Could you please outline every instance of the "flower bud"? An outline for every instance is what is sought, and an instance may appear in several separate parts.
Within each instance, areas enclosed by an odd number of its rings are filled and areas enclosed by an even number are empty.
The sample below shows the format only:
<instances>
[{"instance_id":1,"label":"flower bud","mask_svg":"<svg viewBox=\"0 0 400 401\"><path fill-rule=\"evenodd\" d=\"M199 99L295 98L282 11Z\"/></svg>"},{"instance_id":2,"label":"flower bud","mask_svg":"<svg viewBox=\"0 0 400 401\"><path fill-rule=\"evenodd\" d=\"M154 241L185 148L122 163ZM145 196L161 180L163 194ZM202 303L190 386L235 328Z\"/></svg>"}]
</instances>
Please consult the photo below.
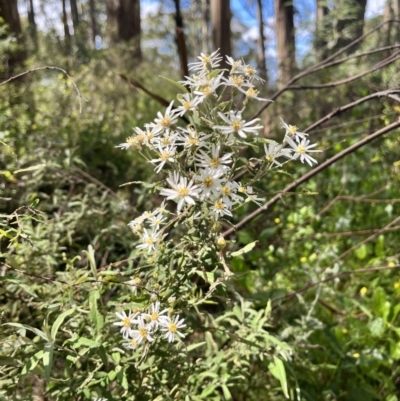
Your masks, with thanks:
<instances>
[{"instance_id":1,"label":"flower bud","mask_svg":"<svg viewBox=\"0 0 400 401\"><path fill-rule=\"evenodd\" d=\"M217 241L217 245L219 249L223 249L226 245L226 240L221 236L219 237L218 237Z\"/></svg>"},{"instance_id":2,"label":"flower bud","mask_svg":"<svg viewBox=\"0 0 400 401\"><path fill-rule=\"evenodd\" d=\"M173 304L176 300L176 297L174 296L170 296L172 297L169 297L167 301L169 304Z\"/></svg>"},{"instance_id":3,"label":"flower bud","mask_svg":"<svg viewBox=\"0 0 400 401\"><path fill-rule=\"evenodd\" d=\"M158 299L158 298L157 294L155 294L153 293L150 298L152 302L156 302Z\"/></svg>"},{"instance_id":4,"label":"flower bud","mask_svg":"<svg viewBox=\"0 0 400 401\"><path fill-rule=\"evenodd\" d=\"M158 273L156 272L154 272L152 276L154 280L158 280Z\"/></svg>"}]
</instances>

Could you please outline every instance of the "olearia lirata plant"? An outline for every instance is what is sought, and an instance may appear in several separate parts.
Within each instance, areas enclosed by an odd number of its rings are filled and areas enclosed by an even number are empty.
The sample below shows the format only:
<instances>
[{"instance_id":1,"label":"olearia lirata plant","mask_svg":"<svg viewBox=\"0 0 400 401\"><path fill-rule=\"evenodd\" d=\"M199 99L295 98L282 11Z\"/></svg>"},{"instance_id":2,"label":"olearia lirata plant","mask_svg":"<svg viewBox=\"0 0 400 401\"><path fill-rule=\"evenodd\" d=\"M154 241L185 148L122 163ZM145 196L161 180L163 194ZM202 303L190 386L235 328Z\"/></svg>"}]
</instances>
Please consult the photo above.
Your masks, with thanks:
<instances>
[{"instance_id":1,"label":"olearia lirata plant","mask_svg":"<svg viewBox=\"0 0 400 401\"><path fill-rule=\"evenodd\" d=\"M271 169L280 168L289 161L298 159L311 165L318 162L309 154L317 151L307 138L307 134L299 132L297 127L281 122L286 132L282 143L258 138L259 131L263 129L259 117L248 122L242 117L248 104L252 101L270 101L259 97L255 83L262 83L254 68L243 61L226 57L231 71L218 68L222 59L217 50L211 54L201 54L199 61L188 65L195 74L176 84L185 92L179 95L176 108L172 100L164 114L159 111L154 121L141 128L134 128L134 135L118 146L123 149L133 148L152 164L156 173L162 177L154 188L164 199L159 207L151 211L147 211L129 223L132 230L139 238L138 272L153 270L152 279L160 281L150 289L145 286L139 275L127 283L136 294L138 289L151 295L147 306L142 312L138 310L116 313L119 320L113 324L120 327L126 349L134 349L140 345L152 343L159 338L171 343L180 338L184 338L185 322L175 312L174 307L178 300L182 312L205 301L217 287L232 275L221 251L227 243L220 233L222 227L221 221L233 216L233 211L247 202L253 202L260 206L265 200L253 185ZM237 182L233 177L250 162L241 156L241 150L256 143L263 143L265 154L259 162L256 174L245 182ZM193 276L200 276L210 285L205 295L195 289ZM183 115L190 123L185 126L178 124ZM162 310L160 301L167 300L168 307Z\"/></svg>"}]
</instances>

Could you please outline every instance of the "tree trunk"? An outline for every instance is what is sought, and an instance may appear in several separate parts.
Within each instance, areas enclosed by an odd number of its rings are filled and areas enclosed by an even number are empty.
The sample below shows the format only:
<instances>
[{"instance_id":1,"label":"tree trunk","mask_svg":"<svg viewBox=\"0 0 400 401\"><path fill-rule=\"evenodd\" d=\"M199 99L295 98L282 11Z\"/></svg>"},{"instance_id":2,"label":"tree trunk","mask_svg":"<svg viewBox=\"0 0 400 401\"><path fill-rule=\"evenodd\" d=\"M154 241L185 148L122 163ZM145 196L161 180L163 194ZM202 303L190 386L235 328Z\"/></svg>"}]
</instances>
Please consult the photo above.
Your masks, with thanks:
<instances>
[{"instance_id":1,"label":"tree trunk","mask_svg":"<svg viewBox=\"0 0 400 401\"><path fill-rule=\"evenodd\" d=\"M223 62L221 63L221 67L223 68L227 67L226 62L225 56L232 56L231 47L231 34L230 21L231 19L230 2L229 0L211 0L210 4L211 6L211 18L213 39L213 43L214 49L210 49L213 51L220 49L220 53L223 58Z\"/></svg>"},{"instance_id":2,"label":"tree trunk","mask_svg":"<svg viewBox=\"0 0 400 401\"><path fill-rule=\"evenodd\" d=\"M333 50L336 51L344 47L359 37L362 36L364 24L364 18L367 0L337 0L336 6L338 17L335 28L336 43L333 47ZM357 46L353 46L348 52L353 52L356 50Z\"/></svg>"},{"instance_id":3,"label":"tree trunk","mask_svg":"<svg viewBox=\"0 0 400 401\"><path fill-rule=\"evenodd\" d=\"M320 61L324 60L327 56L327 45L326 34L327 36L326 27L326 18L329 12L327 5L327 0L316 0L316 30L314 44L316 52Z\"/></svg>"},{"instance_id":4,"label":"tree trunk","mask_svg":"<svg viewBox=\"0 0 400 401\"><path fill-rule=\"evenodd\" d=\"M394 18L398 21L400 21L400 0L393 0L393 14ZM395 41L396 43L400 43L400 23L398 22L394 23L392 23L395 27Z\"/></svg>"},{"instance_id":5,"label":"tree trunk","mask_svg":"<svg viewBox=\"0 0 400 401\"><path fill-rule=\"evenodd\" d=\"M32 39L34 49L36 52L38 48L37 31L37 27L35 19L35 13L34 9L33 0L29 0L28 11L28 33L29 35Z\"/></svg>"},{"instance_id":6,"label":"tree trunk","mask_svg":"<svg viewBox=\"0 0 400 401\"><path fill-rule=\"evenodd\" d=\"M175 38L177 46L180 63L181 72L182 78L189 75L188 69L187 50L185 40L183 25L183 20L180 9L180 0L174 0L176 11L175 19L176 25L176 36Z\"/></svg>"},{"instance_id":7,"label":"tree trunk","mask_svg":"<svg viewBox=\"0 0 400 401\"><path fill-rule=\"evenodd\" d=\"M293 2L286 0L275 0L276 31L277 41L278 65L278 72L279 76L278 81L278 87L284 86L290 79L293 75L296 67L295 54L294 18L294 13Z\"/></svg>"},{"instance_id":8,"label":"tree trunk","mask_svg":"<svg viewBox=\"0 0 400 401\"><path fill-rule=\"evenodd\" d=\"M90 35L93 48L96 48L97 25L96 23L95 4L95 0L89 0L89 9L90 29Z\"/></svg>"},{"instance_id":9,"label":"tree trunk","mask_svg":"<svg viewBox=\"0 0 400 401\"><path fill-rule=\"evenodd\" d=\"M106 0L107 21L109 32L110 45L122 42L134 42L133 56L137 59L141 59L140 34L141 34L140 7L140 0Z\"/></svg>"},{"instance_id":10,"label":"tree trunk","mask_svg":"<svg viewBox=\"0 0 400 401\"><path fill-rule=\"evenodd\" d=\"M19 47L20 48L8 55L7 63L6 68L11 75L17 66L22 66L25 61L27 56L24 42L22 36L22 32L19 14L18 9L17 0L0 0L0 16L8 27L8 32L16 37Z\"/></svg>"},{"instance_id":11,"label":"tree trunk","mask_svg":"<svg viewBox=\"0 0 400 401\"><path fill-rule=\"evenodd\" d=\"M74 32L75 36L76 35L78 27L80 20L80 16L79 16L77 0L70 0L71 15L73 24Z\"/></svg>"},{"instance_id":12,"label":"tree trunk","mask_svg":"<svg viewBox=\"0 0 400 401\"><path fill-rule=\"evenodd\" d=\"M259 36L257 44L258 67L259 71L260 77L266 81L266 85L268 80L266 63L265 48L265 43L264 28L263 17L262 0L257 0L257 16L258 20Z\"/></svg>"},{"instance_id":13,"label":"tree trunk","mask_svg":"<svg viewBox=\"0 0 400 401\"><path fill-rule=\"evenodd\" d=\"M383 28L383 46L389 46L391 42L392 23L387 23ZM383 18L385 22L386 21L393 19L393 17L392 0L386 0ZM390 53L386 53L387 55Z\"/></svg>"},{"instance_id":14,"label":"tree trunk","mask_svg":"<svg viewBox=\"0 0 400 401\"><path fill-rule=\"evenodd\" d=\"M70 55L71 53L71 37L68 24L68 17L66 9L66 0L62 0L62 19L64 31L64 49L65 55Z\"/></svg>"},{"instance_id":15,"label":"tree trunk","mask_svg":"<svg viewBox=\"0 0 400 401\"><path fill-rule=\"evenodd\" d=\"M202 48L202 52L205 53L209 52L209 44L208 46L209 30L210 23L209 1L207 0L201 0L202 20L202 36L201 40Z\"/></svg>"}]
</instances>

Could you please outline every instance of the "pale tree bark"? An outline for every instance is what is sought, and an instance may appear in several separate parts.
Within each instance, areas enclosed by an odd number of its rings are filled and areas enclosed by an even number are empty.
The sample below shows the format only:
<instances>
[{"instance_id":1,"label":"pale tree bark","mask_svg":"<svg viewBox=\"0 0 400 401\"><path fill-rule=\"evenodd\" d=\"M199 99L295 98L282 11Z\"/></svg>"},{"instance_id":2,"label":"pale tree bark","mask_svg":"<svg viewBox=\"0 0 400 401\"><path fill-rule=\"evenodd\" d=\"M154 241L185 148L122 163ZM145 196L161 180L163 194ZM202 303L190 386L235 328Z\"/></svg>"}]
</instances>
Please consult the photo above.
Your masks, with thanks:
<instances>
[{"instance_id":1,"label":"pale tree bark","mask_svg":"<svg viewBox=\"0 0 400 401\"><path fill-rule=\"evenodd\" d=\"M336 43L333 47L333 51L336 51L344 47L359 37L362 36L364 24L364 18L367 0L337 0L335 6L338 17L335 28ZM356 47L353 47L349 50L352 52L356 50Z\"/></svg>"},{"instance_id":2,"label":"pale tree bark","mask_svg":"<svg viewBox=\"0 0 400 401\"><path fill-rule=\"evenodd\" d=\"M326 33L327 35L326 28L326 18L329 12L327 5L327 0L316 0L316 28L314 44L316 52L320 61L321 61L327 57L327 46Z\"/></svg>"},{"instance_id":3,"label":"pale tree bark","mask_svg":"<svg viewBox=\"0 0 400 401\"><path fill-rule=\"evenodd\" d=\"M176 35L175 39L177 46L180 63L181 72L182 78L189 75L188 68L187 51L184 33L183 18L180 9L180 0L174 0L176 11L175 17L176 27Z\"/></svg>"},{"instance_id":4,"label":"pale tree bark","mask_svg":"<svg viewBox=\"0 0 400 401\"><path fill-rule=\"evenodd\" d=\"M294 19L294 10L292 1L284 0L275 0L276 31L277 43L278 65L278 87L284 86L294 74L296 68L295 53Z\"/></svg>"},{"instance_id":5,"label":"pale tree bark","mask_svg":"<svg viewBox=\"0 0 400 401\"><path fill-rule=\"evenodd\" d=\"M114 44L124 42L133 42L134 47L133 50L133 56L137 59L141 59L141 55L140 36L141 32L140 9L140 0L106 0L107 22L109 33L110 44Z\"/></svg>"},{"instance_id":6,"label":"pale tree bark","mask_svg":"<svg viewBox=\"0 0 400 401\"><path fill-rule=\"evenodd\" d=\"M226 56L232 56L231 45L231 32L230 23L231 19L230 2L229 0L210 0L211 12L211 19L214 49L212 51L220 49L220 53L223 58L223 62L221 64L222 68L227 67L226 62Z\"/></svg>"},{"instance_id":7,"label":"pale tree bark","mask_svg":"<svg viewBox=\"0 0 400 401\"><path fill-rule=\"evenodd\" d=\"M260 77L265 80L267 86L268 80L266 63L265 48L265 43L264 26L263 17L262 0L257 0L257 14L259 33L259 37L257 43L257 50L258 66Z\"/></svg>"},{"instance_id":8,"label":"pale tree bark","mask_svg":"<svg viewBox=\"0 0 400 401\"><path fill-rule=\"evenodd\" d=\"M202 52L204 53L208 53L210 49L209 48L209 43L208 39L209 35L210 18L209 5L209 0L201 0L202 22L202 33L201 44Z\"/></svg>"},{"instance_id":9,"label":"pale tree bark","mask_svg":"<svg viewBox=\"0 0 400 401\"><path fill-rule=\"evenodd\" d=\"M19 49L8 55L7 63L6 68L9 73L13 73L14 69L19 66L23 65L26 58L26 52L24 42L22 36L22 32L18 8L17 0L0 0L0 16L8 27L8 33L16 37Z\"/></svg>"},{"instance_id":10,"label":"pale tree bark","mask_svg":"<svg viewBox=\"0 0 400 401\"><path fill-rule=\"evenodd\" d=\"M391 39L392 23L387 23L383 28L383 45L385 46L389 46L391 41ZM384 12L383 18L384 16L384 21L387 21L393 19L393 15L392 0L386 0Z\"/></svg>"}]
</instances>

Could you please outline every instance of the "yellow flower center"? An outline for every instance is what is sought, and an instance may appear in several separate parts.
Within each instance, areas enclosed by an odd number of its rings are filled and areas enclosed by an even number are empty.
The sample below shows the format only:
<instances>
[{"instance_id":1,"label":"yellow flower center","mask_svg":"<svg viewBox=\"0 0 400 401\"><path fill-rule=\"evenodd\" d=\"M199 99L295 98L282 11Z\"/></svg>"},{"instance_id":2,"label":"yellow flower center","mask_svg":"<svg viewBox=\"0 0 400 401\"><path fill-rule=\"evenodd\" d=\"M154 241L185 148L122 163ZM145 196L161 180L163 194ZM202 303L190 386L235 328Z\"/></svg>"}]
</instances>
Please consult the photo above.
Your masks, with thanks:
<instances>
[{"instance_id":1,"label":"yellow flower center","mask_svg":"<svg viewBox=\"0 0 400 401\"><path fill-rule=\"evenodd\" d=\"M210 177L206 177L203 182L203 183L206 188L210 188L213 184L213 179Z\"/></svg>"},{"instance_id":2,"label":"yellow flower center","mask_svg":"<svg viewBox=\"0 0 400 401\"><path fill-rule=\"evenodd\" d=\"M175 323L170 323L169 326L169 332L174 333L178 332L177 331L177 327Z\"/></svg>"},{"instance_id":3,"label":"yellow flower center","mask_svg":"<svg viewBox=\"0 0 400 401\"><path fill-rule=\"evenodd\" d=\"M239 192L241 193L245 193L246 192L246 188L242 186L241 185L238 189Z\"/></svg>"},{"instance_id":4,"label":"yellow flower center","mask_svg":"<svg viewBox=\"0 0 400 401\"><path fill-rule=\"evenodd\" d=\"M270 155L266 155L265 159L269 162L272 162L276 159L274 157Z\"/></svg>"},{"instance_id":5,"label":"yellow flower center","mask_svg":"<svg viewBox=\"0 0 400 401\"><path fill-rule=\"evenodd\" d=\"M249 99L250 98L257 96L259 92L258 91L253 89L254 88L249 88L246 93L246 95Z\"/></svg>"},{"instance_id":6,"label":"yellow flower center","mask_svg":"<svg viewBox=\"0 0 400 401\"><path fill-rule=\"evenodd\" d=\"M142 134L140 134L136 136L136 141L139 143L143 143L145 141L146 137L146 135Z\"/></svg>"},{"instance_id":7,"label":"yellow flower center","mask_svg":"<svg viewBox=\"0 0 400 401\"><path fill-rule=\"evenodd\" d=\"M207 96L211 93L211 87L207 85L208 86L205 86L202 90L202 91L206 97Z\"/></svg>"},{"instance_id":8,"label":"yellow flower center","mask_svg":"<svg viewBox=\"0 0 400 401\"><path fill-rule=\"evenodd\" d=\"M139 334L140 334L142 338L146 339L147 337L147 329L145 328L139 328Z\"/></svg>"},{"instance_id":9,"label":"yellow flower center","mask_svg":"<svg viewBox=\"0 0 400 401\"><path fill-rule=\"evenodd\" d=\"M136 141L136 138L128 137L127 139L126 137L126 142L132 146L135 145Z\"/></svg>"},{"instance_id":10,"label":"yellow flower center","mask_svg":"<svg viewBox=\"0 0 400 401\"><path fill-rule=\"evenodd\" d=\"M306 153L306 149L303 145L299 145L297 148L296 152L302 154Z\"/></svg>"},{"instance_id":11,"label":"yellow flower center","mask_svg":"<svg viewBox=\"0 0 400 401\"><path fill-rule=\"evenodd\" d=\"M189 137L187 140L189 144L193 146L194 145L195 145L199 142L198 138L193 137Z\"/></svg>"},{"instance_id":12,"label":"yellow flower center","mask_svg":"<svg viewBox=\"0 0 400 401\"><path fill-rule=\"evenodd\" d=\"M170 144L171 137L170 139L169 135L168 137L164 137L161 142L163 142L161 143L165 146Z\"/></svg>"},{"instance_id":13,"label":"yellow flower center","mask_svg":"<svg viewBox=\"0 0 400 401\"><path fill-rule=\"evenodd\" d=\"M154 321L158 319L159 315L157 312L153 312L151 315L151 320L152 320Z\"/></svg>"},{"instance_id":14,"label":"yellow flower center","mask_svg":"<svg viewBox=\"0 0 400 401\"><path fill-rule=\"evenodd\" d=\"M231 194L231 189L227 186L223 186L222 188L222 192L227 196Z\"/></svg>"},{"instance_id":15,"label":"yellow flower center","mask_svg":"<svg viewBox=\"0 0 400 401\"><path fill-rule=\"evenodd\" d=\"M288 130L290 134L294 134L296 133L298 129L297 126L295 126L289 125L288 128Z\"/></svg>"},{"instance_id":16,"label":"yellow flower center","mask_svg":"<svg viewBox=\"0 0 400 401\"><path fill-rule=\"evenodd\" d=\"M161 154L160 155L160 159L164 161L167 161L169 159L170 155L171 154L167 151L165 151Z\"/></svg>"},{"instance_id":17,"label":"yellow flower center","mask_svg":"<svg viewBox=\"0 0 400 401\"><path fill-rule=\"evenodd\" d=\"M238 131L242 128L242 123L238 120L234 120L231 125L233 129L236 133Z\"/></svg>"},{"instance_id":18,"label":"yellow flower center","mask_svg":"<svg viewBox=\"0 0 400 401\"><path fill-rule=\"evenodd\" d=\"M248 65L249 66L246 66L245 70L247 75L253 76L254 74L255 76L256 71L253 67Z\"/></svg>"},{"instance_id":19,"label":"yellow flower center","mask_svg":"<svg viewBox=\"0 0 400 401\"><path fill-rule=\"evenodd\" d=\"M191 106L191 102L187 101L186 100L183 104L183 107L187 110L189 110L190 109L192 105Z\"/></svg>"},{"instance_id":20,"label":"yellow flower center","mask_svg":"<svg viewBox=\"0 0 400 401\"><path fill-rule=\"evenodd\" d=\"M215 168L216 166L217 168L220 164L220 162L218 158L212 158L210 161L210 165Z\"/></svg>"},{"instance_id":21,"label":"yellow flower center","mask_svg":"<svg viewBox=\"0 0 400 401\"><path fill-rule=\"evenodd\" d=\"M237 75L239 76L233 76L232 79L234 83L235 84L239 86L241 86L243 83L243 76L241 75Z\"/></svg>"},{"instance_id":22,"label":"yellow flower center","mask_svg":"<svg viewBox=\"0 0 400 401\"><path fill-rule=\"evenodd\" d=\"M135 278L134 281L135 286L136 285L140 285L142 282L140 278Z\"/></svg>"},{"instance_id":23,"label":"yellow flower center","mask_svg":"<svg viewBox=\"0 0 400 401\"><path fill-rule=\"evenodd\" d=\"M180 197L184 197L189 195L189 190L186 188L180 188L178 191L178 193Z\"/></svg>"},{"instance_id":24,"label":"yellow flower center","mask_svg":"<svg viewBox=\"0 0 400 401\"><path fill-rule=\"evenodd\" d=\"M132 347L136 347L137 345L137 341L133 339L132 339L130 343L130 344Z\"/></svg>"},{"instance_id":25,"label":"yellow flower center","mask_svg":"<svg viewBox=\"0 0 400 401\"><path fill-rule=\"evenodd\" d=\"M131 321L129 317L127 317L123 319L123 326L126 327L130 327L131 323Z\"/></svg>"},{"instance_id":26,"label":"yellow flower center","mask_svg":"<svg viewBox=\"0 0 400 401\"><path fill-rule=\"evenodd\" d=\"M150 245L154 244L155 241L154 241L153 237L150 237L146 239L146 244Z\"/></svg>"},{"instance_id":27,"label":"yellow flower center","mask_svg":"<svg viewBox=\"0 0 400 401\"><path fill-rule=\"evenodd\" d=\"M219 210L223 210L225 205L224 204L222 201L216 201L214 207L215 205L215 209Z\"/></svg>"},{"instance_id":28,"label":"yellow flower center","mask_svg":"<svg viewBox=\"0 0 400 401\"><path fill-rule=\"evenodd\" d=\"M160 125L164 127L165 128L166 128L170 127L171 123L171 119L168 117L163 117L160 122Z\"/></svg>"}]
</instances>

